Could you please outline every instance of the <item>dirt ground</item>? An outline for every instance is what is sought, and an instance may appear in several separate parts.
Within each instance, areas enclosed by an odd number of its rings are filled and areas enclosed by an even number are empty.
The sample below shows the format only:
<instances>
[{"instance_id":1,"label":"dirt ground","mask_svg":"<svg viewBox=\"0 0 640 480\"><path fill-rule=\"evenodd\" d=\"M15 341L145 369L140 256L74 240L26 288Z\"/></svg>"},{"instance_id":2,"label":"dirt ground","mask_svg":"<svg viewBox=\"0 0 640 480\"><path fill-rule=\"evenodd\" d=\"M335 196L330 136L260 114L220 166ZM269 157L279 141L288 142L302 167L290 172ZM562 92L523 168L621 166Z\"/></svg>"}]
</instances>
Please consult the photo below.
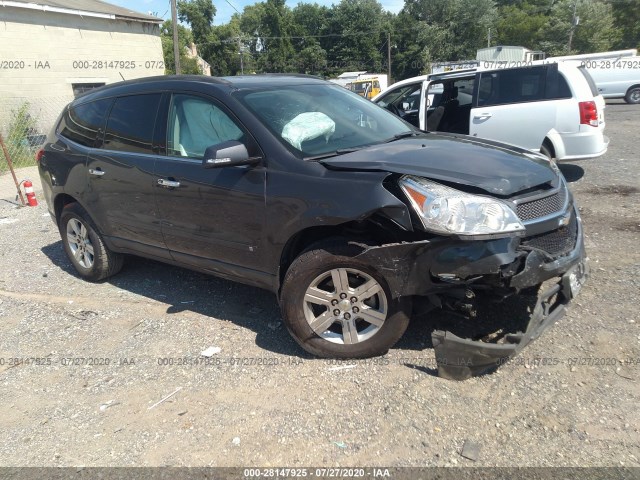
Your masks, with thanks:
<instances>
[{"instance_id":1,"label":"dirt ground","mask_svg":"<svg viewBox=\"0 0 640 480\"><path fill-rule=\"evenodd\" d=\"M121 274L101 284L90 284L76 277L62 249L59 234L42 202L38 208L20 208L0 200L0 466L445 466L640 466L640 315L640 230L638 136L640 129L640 107L610 102L606 111L609 152L602 158L562 166L583 212L592 276L566 316L514 360L493 374L457 383L436 377L430 338L433 322L429 319L415 319L401 342L384 357L356 362L337 362L311 358L295 344L282 325L275 297L268 292L141 259L129 258ZM460 455L465 440L480 446L476 462ZM206 360L200 353L211 346L221 350Z\"/></svg>"}]
</instances>

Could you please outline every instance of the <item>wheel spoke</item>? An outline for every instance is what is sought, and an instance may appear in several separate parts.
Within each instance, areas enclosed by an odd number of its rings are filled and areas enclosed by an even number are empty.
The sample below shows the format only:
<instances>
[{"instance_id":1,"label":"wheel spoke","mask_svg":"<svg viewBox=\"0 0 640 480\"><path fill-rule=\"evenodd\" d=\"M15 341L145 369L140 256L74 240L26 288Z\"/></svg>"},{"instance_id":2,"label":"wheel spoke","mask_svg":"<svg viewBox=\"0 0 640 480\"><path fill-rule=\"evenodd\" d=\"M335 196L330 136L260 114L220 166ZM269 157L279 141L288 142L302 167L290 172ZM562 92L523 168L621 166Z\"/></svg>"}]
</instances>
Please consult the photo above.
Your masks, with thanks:
<instances>
[{"instance_id":1,"label":"wheel spoke","mask_svg":"<svg viewBox=\"0 0 640 480\"><path fill-rule=\"evenodd\" d=\"M335 321L331 311L327 310L319 316L312 320L309 324L313 331L319 335L325 332Z\"/></svg>"},{"instance_id":2,"label":"wheel spoke","mask_svg":"<svg viewBox=\"0 0 640 480\"><path fill-rule=\"evenodd\" d=\"M80 229L79 231L78 226L79 222L76 220L72 220L74 219L70 220L69 225L71 225L72 230L75 234L77 238L80 234Z\"/></svg>"},{"instance_id":3,"label":"wheel spoke","mask_svg":"<svg viewBox=\"0 0 640 480\"><path fill-rule=\"evenodd\" d=\"M378 327L382 327L383 324L386 318L386 314L373 309L369 308L367 309L363 309L359 312L358 316L367 322Z\"/></svg>"},{"instance_id":4,"label":"wheel spoke","mask_svg":"<svg viewBox=\"0 0 640 480\"><path fill-rule=\"evenodd\" d=\"M73 252L73 254L77 261L81 263L83 255L82 256L82 252L79 247Z\"/></svg>"},{"instance_id":5,"label":"wheel spoke","mask_svg":"<svg viewBox=\"0 0 640 480\"><path fill-rule=\"evenodd\" d=\"M75 235L68 233L67 236L68 242L70 245L77 246L78 242L78 241Z\"/></svg>"},{"instance_id":6,"label":"wheel spoke","mask_svg":"<svg viewBox=\"0 0 640 480\"><path fill-rule=\"evenodd\" d=\"M333 298L333 294L320 289L316 287L310 287L307 291L305 295L305 301L318 305L330 307L331 305L331 301Z\"/></svg>"},{"instance_id":7,"label":"wheel spoke","mask_svg":"<svg viewBox=\"0 0 640 480\"><path fill-rule=\"evenodd\" d=\"M354 294L361 302L369 298L381 291L381 287L375 280L371 279L356 289L355 290Z\"/></svg>"},{"instance_id":8,"label":"wheel spoke","mask_svg":"<svg viewBox=\"0 0 640 480\"><path fill-rule=\"evenodd\" d=\"M346 292L349 288L349 282L347 273L346 269L340 268L342 269L335 269L331 271L331 275L336 292Z\"/></svg>"},{"instance_id":9,"label":"wheel spoke","mask_svg":"<svg viewBox=\"0 0 640 480\"><path fill-rule=\"evenodd\" d=\"M348 320L343 320L342 322L343 338L344 344L354 344L359 342L355 321L352 319Z\"/></svg>"},{"instance_id":10,"label":"wheel spoke","mask_svg":"<svg viewBox=\"0 0 640 480\"><path fill-rule=\"evenodd\" d=\"M93 259L94 254L94 250L92 245L91 243L87 243L85 246L85 248L88 254L90 254Z\"/></svg>"},{"instance_id":11,"label":"wheel spoke","mask_svg":"<svg viewBox=\"0 0 640 480\"><path fill-rule=\"evenodd\" d=\"M87 232L86 228L84 224L81 224L80 234L80 238L83 240L85 240L87 237Z\"/></svg>"}]
</instances>

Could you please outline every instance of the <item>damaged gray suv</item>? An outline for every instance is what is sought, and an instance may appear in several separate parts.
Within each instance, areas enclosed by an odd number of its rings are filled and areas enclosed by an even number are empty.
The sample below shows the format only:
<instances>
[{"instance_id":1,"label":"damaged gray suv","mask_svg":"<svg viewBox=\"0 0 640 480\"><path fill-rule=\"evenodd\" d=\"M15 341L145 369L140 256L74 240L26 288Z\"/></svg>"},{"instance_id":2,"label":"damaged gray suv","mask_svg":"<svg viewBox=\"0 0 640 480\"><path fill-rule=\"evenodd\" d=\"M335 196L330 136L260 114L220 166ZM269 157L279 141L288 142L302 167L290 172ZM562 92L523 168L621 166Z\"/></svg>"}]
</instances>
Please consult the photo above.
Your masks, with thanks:
<instances>
[{"instance_id":1,"label":"damaged gray suv","mask_svg":"<svg viewBox=\"0 0 640 480\"><path fill-rule=\"evenodd\" d=\"M517 148L462 135L423 133L389 112L340 87L306 76L256 76L225 78L176 76L143 79L110 85L81 96L65 108L38 157L46 201L61 234L63 246L80 276L91 281L103 280L121 270L125 254L135 254L271 290L278 296L284 322L294 339L307 351L322 357L358 358L382 355L401 338L414 311L444 308L474 318L476 297L505 298L538 289L545 282L527 326L503 336L500 344L460 338L446 329L431 333L440 375L459 379L491 370L518 351L561 316L567 303L577 294L587 275L581 220L563 176L545 157Z\"/></svg>"}]
</instances>

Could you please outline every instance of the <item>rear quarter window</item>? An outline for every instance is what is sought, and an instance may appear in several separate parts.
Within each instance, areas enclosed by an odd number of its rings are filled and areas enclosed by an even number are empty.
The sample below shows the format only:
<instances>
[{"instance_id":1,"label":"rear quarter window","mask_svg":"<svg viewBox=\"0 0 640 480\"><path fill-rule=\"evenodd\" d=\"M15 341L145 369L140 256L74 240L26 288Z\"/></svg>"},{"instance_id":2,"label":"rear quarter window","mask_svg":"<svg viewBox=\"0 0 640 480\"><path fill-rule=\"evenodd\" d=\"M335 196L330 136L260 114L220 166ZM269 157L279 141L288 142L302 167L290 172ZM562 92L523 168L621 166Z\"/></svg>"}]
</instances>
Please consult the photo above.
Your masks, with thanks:
<instances>
[{"instance_id":1,"label":"rear quarter window","mask_svg":"<svg viewBox=\"0 0 640 480\"><path fill-rule=\"evenodd\" d=\"M595 97L599 95L599 92L597 86L595 82L589 73L584 66L579 66L578 69L582 75L583 75L587 82L591 91L592 95Z\"/></svg>"},{"instance_id":2,"label":"rear quarter window","mask_svg":"<svg viewBox=\"0 0 640 480\"><path fill-rule=\"evenodd\" d=\"M58 133L65 138L84 146L89 147L95 147L99 141L104 127L106 117L113 100L111 99L103 99L69 107L63 115L58 126Z\"/></svg>"}]
</instances>

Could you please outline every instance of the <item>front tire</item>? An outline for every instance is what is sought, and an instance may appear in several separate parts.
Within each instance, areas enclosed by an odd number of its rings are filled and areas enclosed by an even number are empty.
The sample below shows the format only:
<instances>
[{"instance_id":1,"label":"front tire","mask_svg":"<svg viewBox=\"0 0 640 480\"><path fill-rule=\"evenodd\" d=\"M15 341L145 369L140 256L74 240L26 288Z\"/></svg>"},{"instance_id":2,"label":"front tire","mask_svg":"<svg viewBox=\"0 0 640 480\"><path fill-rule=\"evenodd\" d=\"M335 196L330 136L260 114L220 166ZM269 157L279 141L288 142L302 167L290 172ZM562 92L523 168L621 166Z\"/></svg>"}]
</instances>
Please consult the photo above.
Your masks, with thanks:
<instances>
[{"instance_id":1,"label":"front tire","mask_svg":"<svg viewBox=\"0 0 640 480\"><path fill-rule=\"evenodd\" d=\"M636 86L631 87L627 92L625 96L625 101L630 104L640 104L640 85L636 85Z\"/></svg>"},{"instance_id":2,"label":"front tire","mask_svg":"<svg viewBox=\"0 0 640 480\"><path fill-rule=\"evenodd\" d=\"M60 216L59 229L65 251L79 275L83 278L90 281L100 281L115 274L122 268L124 255L108 250L100 233L86 211L78 203L71 203L64 207Z\"/></svg>"},{"instance_id":3,"label":"front tire","mask_svg":"<svg viewBox=\"0 0 640 480\"><path fill-rule=\"evenodd\" d=\"M385 279L372 267L355 257L361 250L356 247L343 245L327 247L319 246L300 255L292 264L286 274L281 293L281 308L284 322L294 339L307 351L319 357L338 358L365 358L385 354L403 335L408 325L411 306L409 299L392 299Z\"/></svg>"}]
</instances>

